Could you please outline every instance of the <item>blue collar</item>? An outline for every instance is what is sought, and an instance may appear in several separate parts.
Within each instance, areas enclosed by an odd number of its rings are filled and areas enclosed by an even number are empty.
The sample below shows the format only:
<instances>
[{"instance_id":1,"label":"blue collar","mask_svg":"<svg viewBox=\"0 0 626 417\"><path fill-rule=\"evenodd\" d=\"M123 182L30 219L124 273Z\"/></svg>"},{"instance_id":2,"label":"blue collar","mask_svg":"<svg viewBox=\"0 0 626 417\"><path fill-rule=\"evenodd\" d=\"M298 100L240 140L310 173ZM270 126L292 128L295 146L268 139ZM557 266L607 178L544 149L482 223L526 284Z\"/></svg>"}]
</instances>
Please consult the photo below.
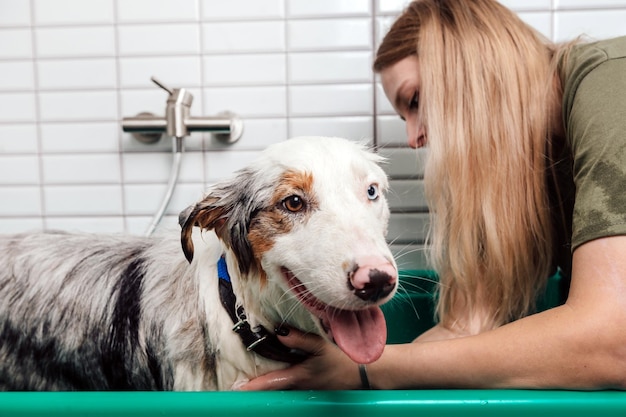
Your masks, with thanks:
<instances>
[{"instance_id":1,"label":"blue collar","mask_svg":"<svg viewBox=\"0 0 626 417\"><path fill-rule=\"evenodd\" d=\"M217 264L218 273L218 277L223 280L230 283L231 281L228 271L226 261L224 256L221 256Z\"/></svg>"}]
</instances>

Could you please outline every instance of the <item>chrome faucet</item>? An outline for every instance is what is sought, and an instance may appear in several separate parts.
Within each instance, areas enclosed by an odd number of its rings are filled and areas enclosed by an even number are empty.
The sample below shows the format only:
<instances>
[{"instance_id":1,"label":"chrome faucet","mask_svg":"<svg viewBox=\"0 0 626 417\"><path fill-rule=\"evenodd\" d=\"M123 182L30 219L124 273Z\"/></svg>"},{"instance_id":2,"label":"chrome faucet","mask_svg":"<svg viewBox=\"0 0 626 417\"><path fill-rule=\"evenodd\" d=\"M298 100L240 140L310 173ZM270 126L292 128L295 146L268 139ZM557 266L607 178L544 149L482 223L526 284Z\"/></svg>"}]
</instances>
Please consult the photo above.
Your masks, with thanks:
<instances>
[{"instance_id":1,"label":"chrome faucet","mask_svg":"<svg viewBox=\"0 0 626 417\"><path fill-rule=\"evenodd\" d=\"M170 89L154 77L150 79L157 85L169 93L164 117L156 116L150 113L141 113L135 117L123 118L122 123L123 131L132 133L133 137L144 143L153 143L158 142L164 132L173 139L173 161L169 180L165 195L146 232L147 236L151 236L161 221L168 207L178 181L184 150L184 138L194 131L205 131L212 132L217 139L227 144L231 144L239 140L243 131L243 122L230 112L222 113L216 117L190 117L190 108L193 101L193 95L184 88Z\"/></svg>"},{"instance_id":2,"label":"chrome faucet","mask_svg":"<svg viewBox=\"0 0 626 417\"><path fill-rule=\"evenodd\" d=\"M205 131L213 133L218 140L230 144L239 140L243 132L243 122L231 112L222 112L215 117L190 117L190 108L193 101L193 96L190 92L183 88L170 89L153 76L150 80L169 93L166 106L165 117L156 116L150 113L141 113L134 117L124 117L122 121L123 131L132 133L137 140L146 143L153 143L159 140L163 132L174 138L182 138L195 131Z\"/></svg>"}]
</instances>

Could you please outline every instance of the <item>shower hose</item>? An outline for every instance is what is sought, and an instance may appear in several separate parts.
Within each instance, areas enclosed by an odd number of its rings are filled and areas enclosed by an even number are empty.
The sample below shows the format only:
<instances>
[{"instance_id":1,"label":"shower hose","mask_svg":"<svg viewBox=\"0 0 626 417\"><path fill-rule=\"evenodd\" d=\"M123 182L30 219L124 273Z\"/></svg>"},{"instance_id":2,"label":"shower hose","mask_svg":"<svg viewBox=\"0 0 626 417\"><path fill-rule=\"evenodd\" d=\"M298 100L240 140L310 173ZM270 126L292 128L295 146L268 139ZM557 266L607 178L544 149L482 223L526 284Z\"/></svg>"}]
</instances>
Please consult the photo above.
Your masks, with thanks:
<instances>
[{"instance_id":1,"label":"shower hose","mask_svg":"<svg viewBox=\"0 0 626 417\"><path fill-rule=\"evenodd\" d=\"M160 206L158 210L153 217L151 222L145 233L145 236L151 236L159 225L168 207L170 202L179 178L180 171L184 147L182 137L172 137L173 145L173 160L169 179L166 191Z\"/></svg>"}]
</instances>

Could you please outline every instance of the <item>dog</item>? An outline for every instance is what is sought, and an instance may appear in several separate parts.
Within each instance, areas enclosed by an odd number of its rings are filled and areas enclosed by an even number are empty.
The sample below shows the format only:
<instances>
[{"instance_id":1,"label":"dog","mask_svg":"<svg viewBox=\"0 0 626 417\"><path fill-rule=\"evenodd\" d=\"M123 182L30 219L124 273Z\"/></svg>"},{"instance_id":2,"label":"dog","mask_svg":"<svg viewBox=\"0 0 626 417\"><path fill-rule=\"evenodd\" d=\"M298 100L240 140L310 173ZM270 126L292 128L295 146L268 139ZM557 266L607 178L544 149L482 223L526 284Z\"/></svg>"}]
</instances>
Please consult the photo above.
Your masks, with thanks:
<instances>
[{"instance_id":1,"label":"dog","mask_svg":"<svg viewBox=\"0 0 626 417\"><path fill-rule=\"evenodd\" d=\"M0 390L230 390L256 376L306 360L305 353L282 346L273 330L283 325L318 334L339 346L355 363L371 363L381 355L386 341L386 324L380 306L394 296L398 285L397 266L385 240L389 211L385 197L388 181L380 165L383 159L364 145L341 138L306 137L290 139L268 147L255 162L208 190L203 199L180 214L181 231L147 237L56 232L10 235L0 237Z\"/></svg>"}]
</instances>

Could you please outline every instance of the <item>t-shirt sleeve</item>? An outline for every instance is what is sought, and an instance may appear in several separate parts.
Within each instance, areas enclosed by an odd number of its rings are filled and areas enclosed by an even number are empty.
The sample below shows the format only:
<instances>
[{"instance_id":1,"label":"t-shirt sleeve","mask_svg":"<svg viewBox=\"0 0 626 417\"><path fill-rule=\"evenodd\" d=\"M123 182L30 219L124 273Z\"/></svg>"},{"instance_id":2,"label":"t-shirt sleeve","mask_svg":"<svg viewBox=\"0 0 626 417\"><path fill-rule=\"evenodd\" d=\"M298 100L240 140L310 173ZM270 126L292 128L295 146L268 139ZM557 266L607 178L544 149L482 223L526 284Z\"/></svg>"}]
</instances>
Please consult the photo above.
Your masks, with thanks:
<instances>
[{"instance_id":1,"label":"t-shirt sleeve","mask_svg":"<svg viewBox=\"0 0 626 417\"><path fill-rule=\"evenodd\" d=\"M606 60L588 72L580 82L573 98L570 114L566 126L572 148L574 160L574 180L576 191L573 215L572 250L588 241L602 237L626 234L626 57Z\"/></svg>"}]
</instances>

